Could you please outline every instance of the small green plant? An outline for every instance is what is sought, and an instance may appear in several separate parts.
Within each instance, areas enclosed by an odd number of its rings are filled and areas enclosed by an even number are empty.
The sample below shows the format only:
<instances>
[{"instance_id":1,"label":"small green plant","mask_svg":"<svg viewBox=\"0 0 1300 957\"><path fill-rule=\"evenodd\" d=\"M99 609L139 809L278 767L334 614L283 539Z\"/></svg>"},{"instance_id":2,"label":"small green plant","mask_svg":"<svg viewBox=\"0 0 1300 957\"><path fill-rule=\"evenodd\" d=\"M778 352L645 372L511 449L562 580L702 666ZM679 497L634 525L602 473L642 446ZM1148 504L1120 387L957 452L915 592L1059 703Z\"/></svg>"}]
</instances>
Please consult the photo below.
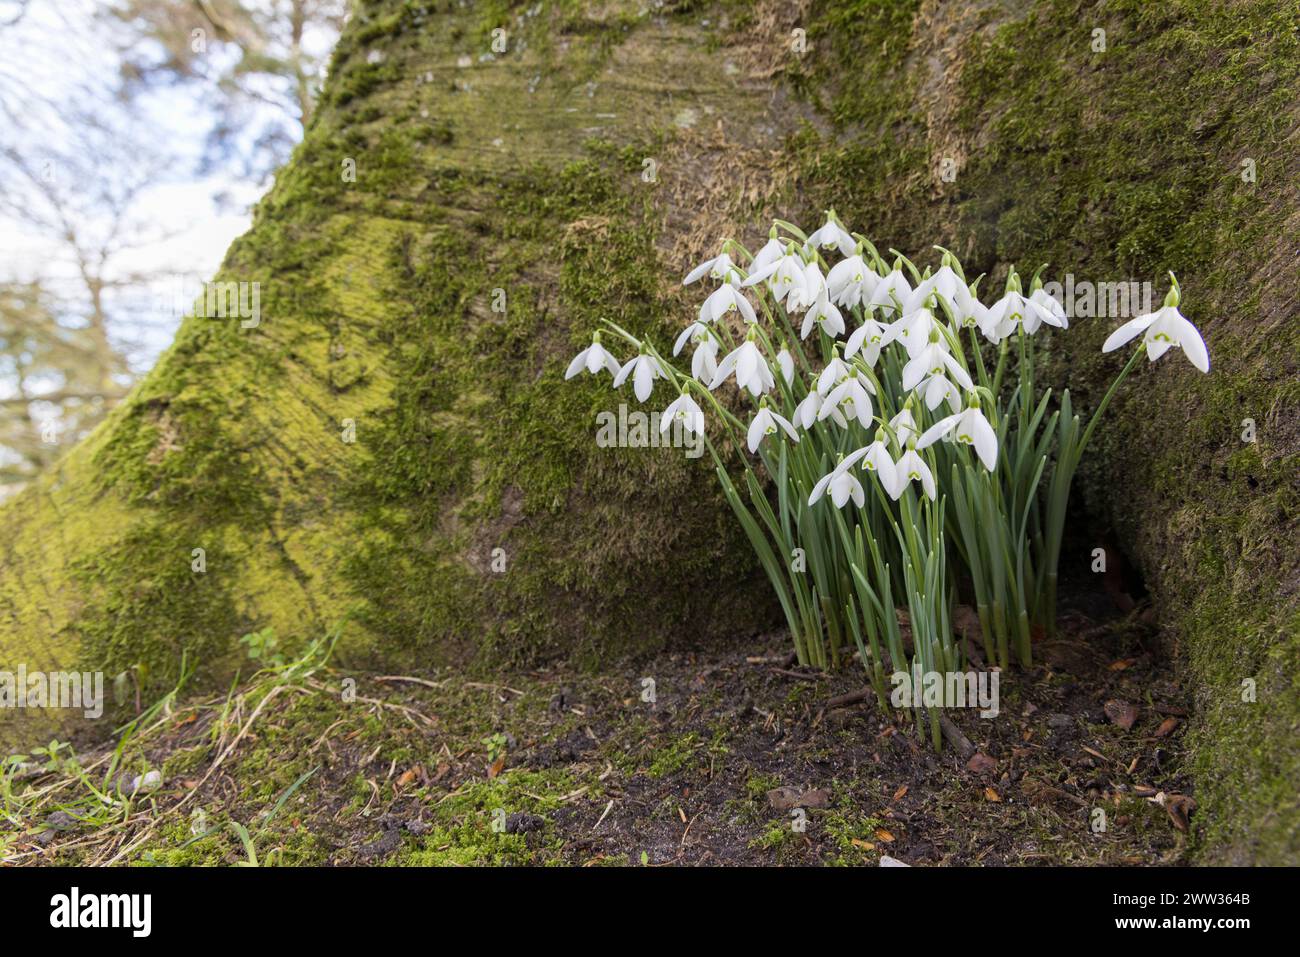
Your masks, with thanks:
<instances>
[{"instance_id":1,"label":"small green plant","mask_svg":"<svg viewBox=\"0 0 1300 957\"><path fill-rule=\"evenodd\" d=\"M235 867L260 867L255 847L248 829L238 822L232 821L230 826L240 840L246 855L246 860L236 862Z\"/></svg>"},{"instance_id":2,"label":"small green plant","mask_svg":"<svg viewBox=\"0 0 1300 957\"><path fill-rule=\"evenodd\" d=\"M44 770L48 772L75 771L79 768L76 757L69 743L65 742L60 742L56 739L51 741L48 745L32 749L33 757L45 758ZM61 756L65 750L70 754L66 757Z\"/></svg>"},{"instance_id":3,"label":"small green plant","mask_svg":"<svg viewBox=\"0 0 1300 957\"><path fill-rule=\"evenodd\" d=\"M279 650L279 641L272 627L268 627L259 631L246 634L240 638L240 642L245 645L249 659L265 666L279 668L284 666L285 660Z\"/></svg>"},{"instance_id":4,"label":"small green plant","mask_svg":"<svg viewBox=\"0 0 1300 957\"><path fill-rule=\"evenodd\" d=\"M503 734L499 732L484 738L482 742L487 750L489 763L494 764L505 755L508 744L508 738Z\"/></svg>"}]
</instances>

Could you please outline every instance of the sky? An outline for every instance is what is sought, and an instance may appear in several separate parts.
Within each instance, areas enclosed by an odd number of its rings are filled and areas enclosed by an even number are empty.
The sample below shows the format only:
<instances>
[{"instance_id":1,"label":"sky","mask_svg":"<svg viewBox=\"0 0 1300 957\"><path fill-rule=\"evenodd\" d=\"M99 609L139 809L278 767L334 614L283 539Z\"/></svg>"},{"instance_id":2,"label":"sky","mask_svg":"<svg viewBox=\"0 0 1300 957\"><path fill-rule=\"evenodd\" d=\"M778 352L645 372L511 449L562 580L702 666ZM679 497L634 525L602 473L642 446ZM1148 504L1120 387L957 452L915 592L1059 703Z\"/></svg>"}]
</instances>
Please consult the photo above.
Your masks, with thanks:
<instances>
[{"instance_id":1,"label":"sky","mask_svg":"<svg viewBox=\"0 0 1300 957\"><path fill-rule=\"evenodd\" d=\"M126 175L114 165L132 162L132 149L150 144L168 155L167 167L150 176L133 207L133 219L167 236L123 253L112 268L117 278L139 270L158 275L153 288L133 295L114 334L127 345L134 373L146 371L171 340L184 308L178 287L197 293L197 284L213 276L231 242L248 228L251 208L270 183L251 183L242 178L238 153L223 168L205 173L199 171L203 145L214 118L196 89L187 85L154 89L139 100L139 119L124 127L111 150L87 172L72 172L73 178ZM0 133L0 139L32 157L74 141L76 131L67 128L65 104L95 102L102 97L112 113L112 92L117 76L117 59L102 15L111 0L31 0L14 23L17 0L0 0L0 85L19 79L41 95L24 101L24 132ZM23 280L53 272L74 286L72 262L61 243L13 217L0 212L0 280ZM106 221L90 208L78 224L89 230L104 227ZM16 189L16 184L0 182L0 190ZM224 194L233 201L218 204L217 197Z\"/></svg>"}]
</instances>

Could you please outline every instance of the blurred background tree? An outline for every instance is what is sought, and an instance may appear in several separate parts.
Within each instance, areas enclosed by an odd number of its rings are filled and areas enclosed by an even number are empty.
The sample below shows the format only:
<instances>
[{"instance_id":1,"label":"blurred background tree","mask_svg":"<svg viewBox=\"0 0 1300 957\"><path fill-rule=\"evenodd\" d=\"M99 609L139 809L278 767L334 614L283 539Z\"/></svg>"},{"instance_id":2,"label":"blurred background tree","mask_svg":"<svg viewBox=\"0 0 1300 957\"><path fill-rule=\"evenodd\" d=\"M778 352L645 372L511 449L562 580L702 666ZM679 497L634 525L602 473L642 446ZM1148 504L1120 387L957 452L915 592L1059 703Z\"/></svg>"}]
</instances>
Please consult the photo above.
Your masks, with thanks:
<instances>
[{"instance_id":1,"label":"blurred background tree","mask_svg":"<svg viewBox=\"0 0 1300 957\"><path fill-rule=\"evenodd\" d=\"M184 310L216 267L229 240L246 228L249 208L300 139L321 85L328 57L347 14L343 0L0 0L0 340L0 499L21 486L97 423L164 348Z\"/></svg>"},{"instance_id":2,"label":"blurred background tree","mask_svg":"<svg viewBox=\"0 0 1300 957\"><path fill-rule=\"evenodd\" d=\"M128 28L118 34L123 42L119 52L124 89L133 94L160 84L183 84L198 90L213 119L204 162L212 164L240 163L242 177L262 182L285 161L311 117L324 78L327 60L346 17L346 0L122 0L111 7L109 15Z\"/></svg>"}]
</instances>

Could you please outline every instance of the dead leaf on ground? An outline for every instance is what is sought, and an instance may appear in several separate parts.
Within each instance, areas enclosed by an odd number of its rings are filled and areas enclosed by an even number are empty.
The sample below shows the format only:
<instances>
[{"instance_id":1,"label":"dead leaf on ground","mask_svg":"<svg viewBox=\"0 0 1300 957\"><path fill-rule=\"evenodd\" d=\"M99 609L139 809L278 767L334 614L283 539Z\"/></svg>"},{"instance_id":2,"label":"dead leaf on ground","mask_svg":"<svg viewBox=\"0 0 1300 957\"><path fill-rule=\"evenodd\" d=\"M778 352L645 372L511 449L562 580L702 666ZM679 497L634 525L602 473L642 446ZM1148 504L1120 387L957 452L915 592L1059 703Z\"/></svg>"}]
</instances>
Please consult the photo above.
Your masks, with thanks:
<instances>
[{"instance_id":1,"label":"dead leaf on ground","mask_svg":"<svg viewBox=\"0 0 1300 957\"><path fill-rule=\"evenodd\" d=\"M968 770L977 773L990 772L996 769L998 763L997 760L982 752L978 752L971 757L966 766Z\"/></svg>"},{"instance_id":2,"label":"dead leaf on ground","mask_svg":"<svg viewBox=\"0 0 1300 957\"><path fill-rule=\"evenodd\" d=\"M887 830L883 829L876 829L874 833L877 839L883 842L892 843L895 839L893 834Z\"/></svg>"},{"instance_id":3,"label":"dead leaf on ground","mask_svg":"<svg viewBox=\"0 0 1300 957\"><path fill-rule=\"evenodd\" d=\"M1104 712L1110 721L1125 730L1131 729L1139 716L1139 709L1132 703L1118 699L1110 699L1104 703Z\"/></svg>"},{"instance_id":4,"label":"dead leaf on ground","mask_svg":"<svg viewBox=\"0 0 1300 957\"><path fill-rule=\"evenodd\" d=\"M892 801L897 802L908 793L908 785L901 785L896 791L893 796Z\"/></svg>"},{"instance_id":5,"label":"dead leaf on ground","mask_svg":"<svg viewBox=\"0 0 1300 957\"><path fill-rule=\"evenodd\" d=\"M1180 722L1177 718L1169 717L1163 721L1155 732L1155 737L1165 737L1178 727Z\"/></svg>"},{"instance_id":6,"label":"dead leaf on ground","mask_svg":"<svg viewBox=\"0 0 1300 957\"><path fill-rule=\"evenodd\" d=\"M396 783L399 788L405 787L419 778L423 776L423 769L418 765L404 771L397 779Z\"/></svg>"},{"instance_id":7,"label":"dead leaf on ground","mask_svg":"<svg viewBox=\"0 0 1300 957\"><path fill-rule=\"evenodd\" d=\"M1196 809L1197 805L1195 800L1189 796L1176 794L1166 794L1162 802L1174 825L1180 831L1186 834L1189 830L1189 817Z\"/></svg>"}]
</instances>

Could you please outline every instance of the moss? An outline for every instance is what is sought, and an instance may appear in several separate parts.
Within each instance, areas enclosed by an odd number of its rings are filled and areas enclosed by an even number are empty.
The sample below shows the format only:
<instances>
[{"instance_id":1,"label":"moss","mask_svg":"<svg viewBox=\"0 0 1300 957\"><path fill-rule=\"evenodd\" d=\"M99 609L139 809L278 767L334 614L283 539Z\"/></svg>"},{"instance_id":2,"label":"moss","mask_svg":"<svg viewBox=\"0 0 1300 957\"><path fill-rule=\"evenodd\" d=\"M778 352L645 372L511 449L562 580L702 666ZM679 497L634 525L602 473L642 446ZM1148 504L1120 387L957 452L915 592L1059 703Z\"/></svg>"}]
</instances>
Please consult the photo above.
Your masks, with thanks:
<instances>
[{"instance_id":1,"label":"moss","mask_svg":"<svg viewBox=\"0 0 1300 957\"><path fill-rule=\"evenodd\" d=\"M330 628L359 604L338 651L344 661L398 665L452 660L496 664L564 655L587 660L757 628L771 618L765 588L702 463L656 450L596 448L594 415L626 399L599 383L562 383L563 366L604 316L666 345L684 307L657 245L666 228L659 189L640 180L641 159L665 150L682 76L712 86L704 99L716 110L731 102L734 82L691 30L700 11L684 6L659 19L628 5L609 10L582 4L441 8L387 1L358 10L335 51L328 93L288 167L256 210L252 230L232 246L217 280L260 283L262 320L251 328L229 319L186 318L174 343L124 405L40 487L5 507L7 527L19 528L0 577L0 639L7 653L100 666L144 660L162 685L184 650L203 658L202 679L219 678L238 662L223 646L245 631L273 626L288 650ZM182 587L185 564L171 558L209 541L220 551L201 588ZM505 55L482 56L497 25L512 35ZM630 93L616 79L633 62L645 88ZM152 606L147 596L162 582L181 590ZM491 311L496 289L506 291L506 313ZM491 571L496 548L504 549L505 573ZM143 568L127 560L139 546Z\"/></svg>"},{"instance_id":2,"label":"moss","mask_svg":"<svg viewBox=\"0 0 1300 957\"><path fill-rule=\"evenodd\" d=\"M689 764L703 745L695 732L689 732L654 754L647 769L648 777L659 778L678 773Z\"/></svg>"},{"instance_id":3,"label":"moss","mask_svg":"<svg viewBox=\"0 0 1300 957\"><path fill-rule=\"evenodd\" d=\"M542 864L559 862L560 843L544 816L562 806L562 798L574 790L576 784L566 772L513 770L490 779L467 783L435 806L436 822L429 833L408 841L407 846L387 863L397 866L461 866ZM511 815L532 815L542 821L539 830L522 833L509 833L508 825Z\"/></svg>"},{"instance_id":4,"label":"moss","mask_svg":"<svg viewBox=\"0 0 1300 957\"><path fill-rule=\"evenodd\" d=\"M87 559L76 572L92 599L74 626L78 629L83 656L111 676L134 668L146 695L175 684L181 673L181 661L188 654L191 666L201 660L207 668L221 665L228 649L228 634L241 631L243 622L220 575L194 571L193 548L203 548L214 573L227 558L223 543L192 527L187 535L176 537L177 528L153 525L136 528L110 550ZM176 622L186 622L193 631L180 635Z\"/></svg>"},{"instance_id":5,"label":"moss","mask_svg":"<svg viewBox=\"0 0 1300 957\"><path fill-rule=\"evenodd\" d=\"M915 4L815 4L810 15L814 55L794 80L836 124L830 136L809 127L788 145L805 174L804 193L887 244L916 255L936 241L960 253L970 274L989 273L982 288L998 289L1011 263L1024 272L1050 261L1052 273L1095 282L1146 279L1158 285L1171 268L1183 282L1184 310L1205 332L1216 370L1199 378L1176 358L1145 370L1113 408L1082 489L1089 508L1080 521L1115 526L1141 567L1199 695L1194 732L1202 860L1283 862L1300 860L1295 794L1300 790L1300 699L1295 693L1297 571L1295 550L1286 546L1296 513L1294 431L1283 424L1296 408L1295 366L1300 340L1276 272L1258 269L1261 258L1283 260L1275 241L1293 207L1295 165L1277 133L1280 116L1293 118L1299 80L1296 12L1258 1L1232 5L1060 2L1011 13L999 7L956 7L922 23ZM1111 322L1087 319L1047 344L1051 374L1071 383L1076 403L1088 410L1119 367L1097 349ZM1266 689L1254 706L1240 704L1240 684L1251 675ZM1241 421L1267 422L1258 445L1242 447ZM945 183L935 172L945 155L957 161L955 181ZM1240 176L1246 158L1261 172L1253 185ZM1093 51L1094 27L1106 30L1106 50ZM948 65L947 86L935 83L934 63Z\"/></svg>"}]
</instances>

